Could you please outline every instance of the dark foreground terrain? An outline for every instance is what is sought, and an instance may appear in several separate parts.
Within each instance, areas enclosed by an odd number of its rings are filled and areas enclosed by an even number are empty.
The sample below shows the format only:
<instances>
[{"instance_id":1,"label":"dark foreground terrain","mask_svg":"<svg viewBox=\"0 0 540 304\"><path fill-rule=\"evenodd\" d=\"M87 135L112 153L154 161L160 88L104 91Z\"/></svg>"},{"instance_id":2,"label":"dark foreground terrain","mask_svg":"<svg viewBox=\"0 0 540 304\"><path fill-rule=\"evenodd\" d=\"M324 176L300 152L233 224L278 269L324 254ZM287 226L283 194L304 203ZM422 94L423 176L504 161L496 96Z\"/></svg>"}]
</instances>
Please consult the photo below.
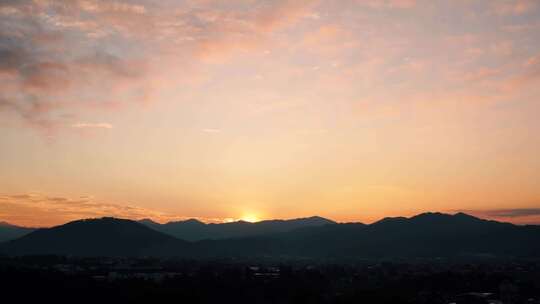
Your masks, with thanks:
<instances>
[{"instance_id":1,"label":"dark foreground terrain","mask_svg":"<svg viewBox=\"0 0 540 304\"><path fill-rule=\"evenodd\" d=\"M461 303L540 303L540 262L535 260L503 260L457 261L441 259L407 261L356 261L337 265L307 260L288 262L222 260L218 261L203 261L138 258L68 258L52 256L0 258L0 290L3 303L79 303Z\"/></svg>"}]
</instances>

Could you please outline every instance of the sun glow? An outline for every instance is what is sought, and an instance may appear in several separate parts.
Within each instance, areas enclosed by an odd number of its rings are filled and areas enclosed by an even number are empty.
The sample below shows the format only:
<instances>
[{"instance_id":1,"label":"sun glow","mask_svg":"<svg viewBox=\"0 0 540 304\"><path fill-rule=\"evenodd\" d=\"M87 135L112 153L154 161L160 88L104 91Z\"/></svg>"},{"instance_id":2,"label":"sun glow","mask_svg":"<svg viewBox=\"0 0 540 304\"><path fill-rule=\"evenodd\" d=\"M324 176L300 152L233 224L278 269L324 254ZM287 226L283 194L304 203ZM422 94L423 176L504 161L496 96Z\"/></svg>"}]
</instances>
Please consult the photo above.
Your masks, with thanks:
<instances>
[{"instance_id":1,"label":"sun glow","mask_svg":"<svg viewBox=\"0 0 540 304\"><path fill-rule=\"evenodd\" d=\"M256 215L252 214L245 214L247 215L242 216L241 220L243 221L250 222L257 222L261 220Z\"/></svg>"}]
</instances>

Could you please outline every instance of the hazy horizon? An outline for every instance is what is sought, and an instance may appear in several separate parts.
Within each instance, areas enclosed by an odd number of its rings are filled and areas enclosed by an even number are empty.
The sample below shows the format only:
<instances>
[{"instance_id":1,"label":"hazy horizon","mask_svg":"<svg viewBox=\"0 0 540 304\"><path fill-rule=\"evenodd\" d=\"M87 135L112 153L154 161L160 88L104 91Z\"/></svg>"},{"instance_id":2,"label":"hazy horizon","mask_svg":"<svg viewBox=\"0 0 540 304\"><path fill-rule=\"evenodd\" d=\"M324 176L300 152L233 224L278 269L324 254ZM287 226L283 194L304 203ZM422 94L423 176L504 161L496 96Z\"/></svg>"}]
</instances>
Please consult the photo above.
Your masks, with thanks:
<instances>
[{"instance_id":1,"label":"hazy horizon","mask_svg":"<svg viewBox=\"0 0 540 304\"><path fill-rule=\"evenodd\" d=\"M409 216L427 211L464 212L485 218L516 223L540 223L540 38L540 1L531 0L473 0L469 1L389 0L275 0L217 1L205 0L79 0L69 1L23 0L0 2L0 220L23 226L50 226L81 218L111 216L134 219L148 217L160 222L188 218L210 221L257 220L317 215L341 222L372 222L388 216Z\"/></svg>"},{"instance_id":2,"label":"hazy horizon","mask_svg":"<svg viewBox=\"0 0 540 304\"><path fill-rule=\"evenodd\" d=\"M196 220L205 224L222 224L243 222L252 223L257 223L271 221L287 221L308 219L315 218L319 218L331 221L340 224L348 224L353 223L370 225L389 218L403 218L410 219L416 216L430 214L438 214L454 216L458 214L464 214L484 220L493 220L494 216L490 216L478 211L458 211L452 212L430 211L425 211L425 212L409 215L397 215L380 218L368 222L354 221L340 221L317 215L313 215L288 218L240 218L234 219L232 218L223 220L221 219L207 219L196 217L180 217L172 218L167 220L150 218L151 217L128 218L111 215L105 215L93 217L74 218L69 220L48 225L37 226L21 225L11 222L5 221L0 218L0 224L14 225L14 226L26 228L48 228L63 225L74 221L85 220L90 220L108 218L123 219L141 222L147 220L159 224L165 224L177 222L182 222L192 220ZM529 222L515 222L500 220L497 221L502 222L511 223L517 225L540 225L540 223L535 221ZM508 210L500 210L497 212L508 212Z\"/></svg>"}]
</instances>

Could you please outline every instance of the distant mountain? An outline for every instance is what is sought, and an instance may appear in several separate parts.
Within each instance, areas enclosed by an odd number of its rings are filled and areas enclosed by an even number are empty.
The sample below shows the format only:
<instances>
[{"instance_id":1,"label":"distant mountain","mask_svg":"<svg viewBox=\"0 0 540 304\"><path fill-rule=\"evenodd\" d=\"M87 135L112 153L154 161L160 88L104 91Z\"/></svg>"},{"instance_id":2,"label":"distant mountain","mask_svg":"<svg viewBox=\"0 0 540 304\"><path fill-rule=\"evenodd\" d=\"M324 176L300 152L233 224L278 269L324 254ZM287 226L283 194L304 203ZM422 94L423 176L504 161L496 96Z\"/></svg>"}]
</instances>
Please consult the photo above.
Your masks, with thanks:
<instances>
[{"instance_id":1,"label":"distant mountain","mask_svg":"<svg viewBox=\"0 0 540 304\"><path fill-rule=\"evenodd\" d=\"M155 230L168 234L177 238L190 241L227 239L232 238L251 237L284 232L288 232L300 228L322 226L330 224L336 224L335 222L318 216L294 219L288 220L269 220L252 223L244 221L238 221L229 223L211 224L206 224L195 219L191 219L184 221L171 222L164 224L160 224L148 219L141 220L139 222Z\"/></svg>"},{"instance_id":2,"label":"distant mountain","mask_svg":"<svg viewBox=\"0 0 540 304\"><path fill-rule=\"evenodd\" d=\"M425 213L409 218L387 218L369 225L358 223L329 225L299 229L286 233L260 237L208 242L202 242L207 246L206 251L213 252L218 256L270 256L341 259L348 258L403 258L424 257L428 258L439 257L540 257L540 226L519 226L510 224L484 220L462 213L453 215L438 213Z\"/></svg>"},{"instance_id":3,"label":"distant mountain","mask_svg":"<svg viewBox=\"0 0 540 304\"><path fill-rule=\"evenodd\" d=\"M77 221L49 229L40 229L18 239L5 243L0 251L11 255L32 254L52 254L86 256L168 256L196 258L258 257L332 259L337 261L345 259L372 258L497 257L540 257L540 226L522 226L480 219L463 213L453 215L438 213L425 213L409 218L387 218L369 225L358 223L341 224L327 223L325 219L313 218L285 221L269 221L257 223L240 222L225 224L205 224L195 220L180 222L184 233L192 233L206 226L220 231L210 231L220 239L190 242L181 240L147 227L151 224L158 228L170 227L143 220L144 225L133 221L108 218ZM243 236L234 238L235 234Z\"/></svg>"},{"instance_id":4,"label":"distant mountain","mask_svg":"<svg viewBox=\"0 0 540 304\"><path fill-rule=\"evenodd\" d=\"M57 227L37 230L18 239L6 242L0 250L12 255L21 255L48 254L82 256L141 256L148 255L152 256L177 255L182 255L189 246L188 243L156 231L134 221L112 218L100 218L74 221Z\"/></svg>"},{"instance_id":5,"label":"distant mountain","mask_svg":"<svg viewBox=\"0 0 540 304\"><path fill-rule=\"evenodd\" d=\"M4 222L0 222L0 243L3 242L15 239L23 236L35 230L35 228L30 228L22 227L14 225Z\"/></svg>"}]
</instances>

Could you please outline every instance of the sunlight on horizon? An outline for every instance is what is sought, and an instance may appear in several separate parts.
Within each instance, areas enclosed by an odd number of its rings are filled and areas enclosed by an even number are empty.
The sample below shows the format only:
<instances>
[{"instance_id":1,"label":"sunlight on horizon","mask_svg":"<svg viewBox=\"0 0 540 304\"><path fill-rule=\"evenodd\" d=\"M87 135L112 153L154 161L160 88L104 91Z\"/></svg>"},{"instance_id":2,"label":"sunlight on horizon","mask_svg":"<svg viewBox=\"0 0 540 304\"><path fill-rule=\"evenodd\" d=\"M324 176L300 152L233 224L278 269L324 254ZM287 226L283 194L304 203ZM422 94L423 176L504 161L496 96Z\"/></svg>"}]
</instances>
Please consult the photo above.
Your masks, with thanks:
<instances>
[{"instance_id":1,"label":"sunlight on horizon","mask_svg":"<svg viewBox=\"0 0 540 304\"><path fill-rule=\"evenodd\" d=\"M261 221L261 220L257 215L250 213L251 214L246 214L241 217L240 220L247 222L253 223Z\"/></svg>"},{"instance_id":2,"label":"sunlight on horizon","mask_svg":"<svg viewBox=\"0 0 540 304\"><path fill-rule=\"evenodd\" d=\"M486 217L516 223L540 223L540 38L540 0L475 0L467 1L385 0L165 1L133 0L31 1L0 1L0 221L45 227L77 218L104 216L156 219L166 221L191 217L220 222L228 218L255 221L317 215L343 222L370 222L391 215L410 215L428 211L466 211Z\"/></svg>"}]
</instances>

